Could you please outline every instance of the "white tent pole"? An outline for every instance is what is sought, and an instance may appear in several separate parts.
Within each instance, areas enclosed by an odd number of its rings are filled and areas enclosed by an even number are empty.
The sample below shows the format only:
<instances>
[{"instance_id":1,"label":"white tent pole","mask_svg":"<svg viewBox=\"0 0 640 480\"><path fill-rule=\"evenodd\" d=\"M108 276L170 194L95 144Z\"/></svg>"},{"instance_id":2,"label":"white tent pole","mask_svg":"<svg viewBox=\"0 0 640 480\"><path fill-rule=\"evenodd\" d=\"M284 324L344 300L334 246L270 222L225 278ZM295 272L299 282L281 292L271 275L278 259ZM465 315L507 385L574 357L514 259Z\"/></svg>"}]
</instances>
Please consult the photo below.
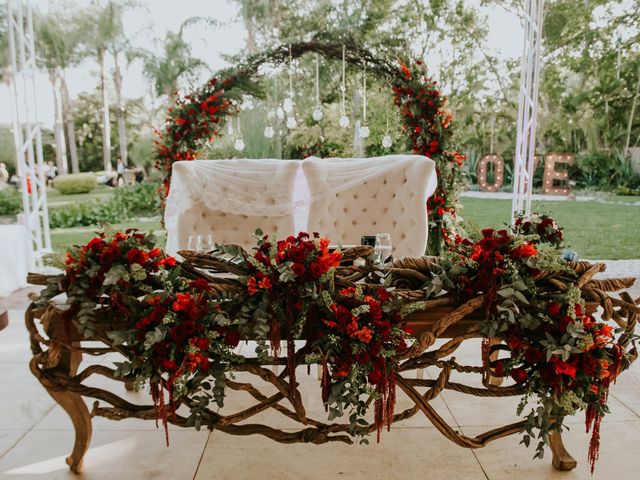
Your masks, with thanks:
<instances>
[{"instance_id":1,"label":"white tent pole","mask_svg":"<svg viewBox=\"0 0 640 480\"><path fill-rule=\"evenodd\" d=\"M516 146L514 161L512 210L511 221L513 222L516 213L521 212L529 214L531 210L531 199L533 183L538 103L540 59L542 32L544 0L526 0L525 6L523 54L522 54Z\"/></svg>"},{"instance_id":2,"label":"white tent pole","mask_svg":"<svg viewBox=\"0 0 640 480\"><path fill-rule=\"evenodd\" d=\"M36 70L36 62L32 7L29 0L23 6L23 0L8 0L7 5L9 28L9 40L11 63L11 90L13 102L13 128L17 170L20 177L24 219L25 225L29 231L33 256L37 267L42 267L42 255L51 251L48 210L46 195L46 182L43 159L41 130L38 116L35 80Z\"/></svg>"}]
</instances>

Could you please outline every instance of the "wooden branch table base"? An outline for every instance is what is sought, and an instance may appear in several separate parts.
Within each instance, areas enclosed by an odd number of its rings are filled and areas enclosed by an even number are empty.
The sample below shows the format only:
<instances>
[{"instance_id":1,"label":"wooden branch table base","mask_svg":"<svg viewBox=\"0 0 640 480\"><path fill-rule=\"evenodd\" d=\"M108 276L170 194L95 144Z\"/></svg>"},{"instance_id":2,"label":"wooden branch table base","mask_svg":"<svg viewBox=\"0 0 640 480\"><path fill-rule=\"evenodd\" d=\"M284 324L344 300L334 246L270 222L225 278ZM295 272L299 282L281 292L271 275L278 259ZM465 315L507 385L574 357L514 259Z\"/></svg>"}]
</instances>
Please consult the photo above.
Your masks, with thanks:
<instances>
[{"instance_id":1,"label":"wooden branch table base","mask_svg":"<svg viewBox=\"0 0 640 480\"><path fill-rule=\"evenodd\" d=\"M473 396L493 398L522 395L523 387L516 385L501 386L483 366L463 365L455 359L456 350L468 339L481 337L483 297L477 297L461 305L454 305L448 297L425 301L424 308L408 316L408 323L414 330L416 341L409 347L400 364L397 380L398 391L409 399L412 406L395 414L393 422L400 422L420 413L446 437L459 446L467 448L480 448L497 439L522 432L524 421L509 424L472 437L462 434L444 420L432 406L432 402L442 391L447 389ZM93 338L83 338L71 322L64 323L61 316L66 306L51 303L45 310L38 310L32 305L26 312L26 323L30 336L33 355L29 368L49 393L69 415L75 429L75 443L67 462L73 472L79 472L91 439L93 417L98 416L116 420L128 418L156 420L156 411L153 404L136 404L124 399L116 392L85 385L88 378L98 375L130 385L132 378L117 378L114 369L101 365L80 366L84 355L98 356L113 352L129 355L127 350L110 342L106 332L123 327L101 323ZM245 392L255 401L251 406L229 412L234 406L230 401L221 412L210 410L205 411L203 426L234 435L260 434L281 443L302 442L320 444L328 442L353 443L348 423L330 422L323 418L312 418L306 411L301 395L291 395L285 358L261 364L254 358L246 358L246 362L236 368L243 376L255 377L256 382L228 380L228 389ZM573 265L582 276L578 283L591 311L602 305L605 315L632 331L635 325L640 299L634 301L623 291L622 300L609 297L604 291L616 291L630 286L634 279L591 281L591 275L604 268L581 262ZM426 258L408 268L414 273L399 276L406 288L398 293L411 301L424 297L424 291L406 289L407 280L420 283L432 260ZM576 468L576 462L564 447L560 433L551 437L549 443L553 453L552 464L558 471ZM265 424L247 423L252 417L272 409L298 424L300 428L285 430ZM336 282L338 286L348 285L363 278L352 268L340 269ZM450 376L453 371L482 377L482 387L453 381ZM175 425L187 428L187 417L179 413L189 407L189 399L183 399L177 414L168 420ZM440 371L435 379L417 379L416 370L433 367ZM275 393L268 394L260 389L265 382L275 387ZM406 273L407 265L404 259L393 267ZM90 412L82 398L94 399L93 407ZM304 347L298 354L299 365L303 364ZM86 341L101 342L100 347L86 345ZM364 428L371 433L377 427L372 423ZM440 339L447 339L438 347L434 344Z\"/></svg>"}]
</instances>

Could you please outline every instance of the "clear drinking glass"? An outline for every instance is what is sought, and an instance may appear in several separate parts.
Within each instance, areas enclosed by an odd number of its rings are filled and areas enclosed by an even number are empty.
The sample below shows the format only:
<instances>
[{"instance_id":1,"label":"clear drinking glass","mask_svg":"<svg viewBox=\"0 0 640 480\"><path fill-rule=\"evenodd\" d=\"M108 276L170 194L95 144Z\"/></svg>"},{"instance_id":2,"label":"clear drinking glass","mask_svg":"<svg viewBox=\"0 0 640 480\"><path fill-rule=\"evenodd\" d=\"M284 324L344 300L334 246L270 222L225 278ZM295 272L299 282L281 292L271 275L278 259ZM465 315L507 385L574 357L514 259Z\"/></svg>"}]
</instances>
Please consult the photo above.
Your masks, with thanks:
<instances>
[{"instance_id":1,"label":"clear drinking glass","mask_svg":"<svg viewBox=\"0 0 640 480\"><path fill-rule=\"evenodd\" d=\"M384 263L390 258L392 250L392 246L391 235L388 233L377 233L375 241L374 251L377 258L381 263Z\"/></svg>"},{"instance_id":2,"label":"clear drinking glass","mask_svg":"<svg viewBox=\"0 0 640 480\"><path fill-rule=\"evenodd\" d=\"M188 238L188 250L200 252L208 252L214 249L213 239L211 234L199 234L197 235L190 235Z\"/></svg>"}]
</instances>

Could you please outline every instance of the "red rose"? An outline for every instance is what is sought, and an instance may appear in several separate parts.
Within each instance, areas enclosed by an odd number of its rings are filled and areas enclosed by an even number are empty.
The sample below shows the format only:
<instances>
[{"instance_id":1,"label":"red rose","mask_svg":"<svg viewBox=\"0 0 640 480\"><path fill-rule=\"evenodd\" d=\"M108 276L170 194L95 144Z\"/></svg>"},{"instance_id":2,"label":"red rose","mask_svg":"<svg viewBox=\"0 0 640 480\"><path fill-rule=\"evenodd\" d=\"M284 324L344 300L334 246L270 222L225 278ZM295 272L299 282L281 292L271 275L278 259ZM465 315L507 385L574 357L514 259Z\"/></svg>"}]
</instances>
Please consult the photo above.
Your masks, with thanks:
<instances>
[{"instance_id":1,"label":"red rose","mask_svg":"<svg viewBox=\"0 0 640 480\"><path fill-rule=\"evenodd\" d=\"M570 317L568 315L564 315L560 320L560 329L562 332L566 332L569 325L574 323L574 320Z\"/></svg>"},{"instance_id":2,"label":"red rose","mask_svg":"<svg viewBox=\"0 0 640 480\"><path fill-rule=\"evenodd\" d=\"M193 297L188 293L177 293L176 298L172 305L172 309L176 312L188 310L193 303Z\"/></svg>"},{"instance_id":3,"label":"red rose","mask_svg":"<svg viewBox=\"0 0 640 480\"><path fill-rule=\"evenodd\" d=\"M554 317L559 316L561 312L561 305L557 303L553 302L548 303L547 311L549 316Z\"/></svg>"},{"instance_id":4,"label":"red rose","mask_svg":"<svg viewBox=\"0 0 640 480\"><path fill-rule=\"evenodd\" d=\"M120 257L121 253L120 249L117 245L112 245L100 254L100 264L110 264L116 261Z\"/></svg>"},{"instance_id":5,"label":"red rose","mask_svg":"<svg viewBox=\"0 0 640 480\"><path fill-rule=\"evenodd\" d=\"M291 268L296 276L297 277L303 277L306 271L305 266L300 263L294 263Z\"/></svg>"},{"instance_id":6,"label":"red rose","mask_svg":"<svg viewBox=\"0 0 640 480\"><path fill-rule=\"evenodd\" d=\"M390 293L384 288L380 288L376 291L376 295L380 301L384 303L390 299Z\"/></svg>"},{"instance_id":7,"label":"red rose","mask_svg":"<svg viewBox=\"0 0 640 480\"><path fill-rule=\"evenodd\" d=\"M317 261L315 261L309 266L309 270L310 270L312 276L317 279L321 277L327 270L328 269L324 267L321 262Z\"/></svg>"},{"instance_id":8,"label":"red rose","mask_svg":"<svg viewBox=\"0 0 640 480\"><path fill-rule=\"evenodd\" d=\"M194 280L190 283L191 287L199 291L208 291L209 289L209 282L202 278L197 278L199 279Z\"/></svg>"},{"instance_id":9,"label":"red rose","mask_svg":"<svg viewBox=\"0 0 640 480\"><path fill-rule=\"evenodd\" d=\"M538 252L534 245L529 243L526 243L519 246L510 252L513 258L526 258L531 257L537 254Z\"/></svg>"},{"instance_id":10,"label":"red rose","mask_svg":"<svg viewBox=\"0 0 640 480\"><path fill-rule=\"evenodd\" d=\"M575 379L577 371L576 367L569 363L562 361L558 361L555 366L555 372L558 374L563 374L567 375L573 379Z\"/></svg>"},{"instance_id":11,"label":"red rose","mask_svg":"<svg viewBox=\"0 0 640 480\"><path fill-rule=\"evenodd\" d=\"M517 383L521 383L525 381L527 377L527 373L525 369L521 367L519 368L513 369L511 372L511 376L514 380Z\"/></svg>"},{"instance_id":12,"label":"red rose","mask_svg":"<svg viewBox=\"0 0 640 480\"><path fill-rule=\"evenodd\" d=\"M137 264L143 265L147 262L148 258L148 254L140 249L135 248L127 251L127 259L130 264L139 263Z\"/></svg>"},{"instance_id":13,"label":"red rose","mask_svg":"<svg viewBox=\"0 0 640 480\"><path fill-rule=\"evenodd\" d=\"M162 250L159 248L155 248L149 252L149 258L155 258L161 255L162 254Z\"/></svg>"}]
</instances>

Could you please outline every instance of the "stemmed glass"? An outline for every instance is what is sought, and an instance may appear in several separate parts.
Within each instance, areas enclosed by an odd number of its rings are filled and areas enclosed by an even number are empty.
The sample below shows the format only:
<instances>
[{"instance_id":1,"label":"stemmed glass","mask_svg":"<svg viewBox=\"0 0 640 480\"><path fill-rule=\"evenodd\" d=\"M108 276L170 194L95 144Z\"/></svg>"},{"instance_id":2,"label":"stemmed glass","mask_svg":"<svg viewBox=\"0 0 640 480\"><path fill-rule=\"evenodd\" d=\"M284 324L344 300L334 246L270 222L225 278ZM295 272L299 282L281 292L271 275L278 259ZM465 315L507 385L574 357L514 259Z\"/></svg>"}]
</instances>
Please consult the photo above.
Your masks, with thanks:
<instances>
[{"instance_id":1,"label":"stemmed glass","mask_svg":"<svg viewBox=\"0 0 640 480\"><path fill-rule=\"evenodd\" d=\"M211 251L214 249L213 239L211 234L200 234L196 235L190 235L188 238L188 250L190 250L203 253Z\"/></svg>"},{"instance_id":2,"label":"stemmed glass","mask_svg":"<svg viewBox=\"0 0 640 480\"><path fill-rule=\"evenodd\" d=\"M391 235L388 233L377 233L376 236L374 250L376 256L379 262L383 264L391 257L392 247Z\"/></svg>"}]
</instances>

